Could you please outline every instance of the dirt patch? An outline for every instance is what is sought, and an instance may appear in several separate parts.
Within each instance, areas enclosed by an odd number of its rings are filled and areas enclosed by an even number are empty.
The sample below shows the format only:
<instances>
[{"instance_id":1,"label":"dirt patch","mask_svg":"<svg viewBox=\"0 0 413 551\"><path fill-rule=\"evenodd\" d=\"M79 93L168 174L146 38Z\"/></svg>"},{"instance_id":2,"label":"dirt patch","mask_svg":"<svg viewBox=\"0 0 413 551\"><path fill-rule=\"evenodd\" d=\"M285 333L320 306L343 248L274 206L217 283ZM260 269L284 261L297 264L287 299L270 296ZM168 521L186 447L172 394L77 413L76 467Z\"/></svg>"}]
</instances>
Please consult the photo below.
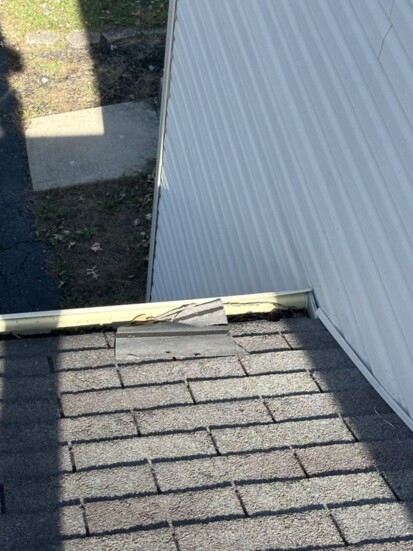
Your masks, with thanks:
<instances>
[{"instance_id":1,"label":"dirt patch","mask_svg":"<svg viewBox=\"0 0 413 551\"><path fill-rule=\"evenodd\" d=\"M153 167L149 167L148 172L139 176L120 180L37 193L33 194L34 207L37 218L37 234L39 239L44 240L50 245L51 251L48 268L50 272L58 281L62 298L61 308L73 308L145 302L145 295L154 183L152 173Z\"/></svg>"}]
</instances>

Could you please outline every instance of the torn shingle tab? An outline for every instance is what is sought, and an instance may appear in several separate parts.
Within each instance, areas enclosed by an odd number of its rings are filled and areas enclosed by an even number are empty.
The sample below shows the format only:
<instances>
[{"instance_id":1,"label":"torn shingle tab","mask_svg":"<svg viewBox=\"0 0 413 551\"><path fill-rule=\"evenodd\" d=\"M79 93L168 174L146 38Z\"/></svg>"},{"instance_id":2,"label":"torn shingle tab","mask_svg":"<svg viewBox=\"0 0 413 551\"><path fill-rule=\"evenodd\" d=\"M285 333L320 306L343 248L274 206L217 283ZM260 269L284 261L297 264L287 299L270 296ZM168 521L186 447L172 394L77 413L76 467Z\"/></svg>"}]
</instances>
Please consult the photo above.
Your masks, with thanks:
<instances>
[{"instance_id":1,"label":"torn shingle tab","mask_svg":"<svg viewBox=\"0 0 413 551\"><path fill-rule=\"evenodd\" d=\"M205 303L184 305L171 310L154 319L133 322L128 326L118 328L116 338L116 359L120 361L138 359L178 359L202 357L229 356L246 354L244 350L235 343L228 333L228 323L223 304L221 299L214 299Z\"/></svg>"},{"instance_id":2,"label":"torn shingle tab","mask_svg":"<svg viewBox=\"0 0 413 551\"><path fill-rule=\"evenodd\" d=\"M143 336L119 338L118 336L116 342L116 360L121 361L158 360L181 359L201 357L232 356L245 354L245 350L236 343L229 335L221 333L211 333L208 328L208 332L202 333L191 331L184 335L180 334L169 336L168 333L164 334L156 334L156 336Z\"/></svg>"}]
</instances>

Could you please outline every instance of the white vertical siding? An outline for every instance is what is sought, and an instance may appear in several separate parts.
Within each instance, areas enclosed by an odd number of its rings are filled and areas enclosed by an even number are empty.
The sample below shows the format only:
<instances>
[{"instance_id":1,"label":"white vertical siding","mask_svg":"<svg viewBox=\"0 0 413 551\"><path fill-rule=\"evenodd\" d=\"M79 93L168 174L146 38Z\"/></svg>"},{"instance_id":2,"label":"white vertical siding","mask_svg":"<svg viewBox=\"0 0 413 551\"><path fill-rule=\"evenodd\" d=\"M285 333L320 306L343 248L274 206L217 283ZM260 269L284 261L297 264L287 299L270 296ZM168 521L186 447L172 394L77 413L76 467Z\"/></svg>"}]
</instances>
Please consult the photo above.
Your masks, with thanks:
<instances>
[{"instance_id":1,"label":"white vertical siding","mask_svg":"<svg viewBox=\"0 0 413 551\"><path fill-rule=\"evenodd\" d=\"M413 130L412 126L413 84L413 4L408 0L231 0L178 0L163 161L160 176L161 189L151 299L160 300L312 287L320 307L379 382L408 414L413 414Z\"/></svg>"}]
</instances>

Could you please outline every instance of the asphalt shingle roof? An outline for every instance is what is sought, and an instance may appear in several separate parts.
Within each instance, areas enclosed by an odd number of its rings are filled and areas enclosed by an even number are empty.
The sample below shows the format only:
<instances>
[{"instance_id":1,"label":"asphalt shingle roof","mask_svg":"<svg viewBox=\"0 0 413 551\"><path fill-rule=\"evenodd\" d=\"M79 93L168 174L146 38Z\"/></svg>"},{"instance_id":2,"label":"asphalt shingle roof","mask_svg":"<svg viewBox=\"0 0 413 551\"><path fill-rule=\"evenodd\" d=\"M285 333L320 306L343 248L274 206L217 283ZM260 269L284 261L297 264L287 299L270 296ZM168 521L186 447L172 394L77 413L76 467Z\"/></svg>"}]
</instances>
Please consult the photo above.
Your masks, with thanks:
<instances>
[{"instance_id":1,"label":"asphalt shingle roof","mask_svg":"<svg viewBox=\"0 0 413 551\"><path fill-rule=\"evenodd\" d=\"M224 550L287 549L298 550L346 548L365 551L413 551L413 435L365 380L319 322L306 319L236 323L229 329L234 339L251 354L239 357L116 364L112 334L97 334L0 341L0 550L47 549L68 551L115 550Z\"/></svg>"}]
</instances>

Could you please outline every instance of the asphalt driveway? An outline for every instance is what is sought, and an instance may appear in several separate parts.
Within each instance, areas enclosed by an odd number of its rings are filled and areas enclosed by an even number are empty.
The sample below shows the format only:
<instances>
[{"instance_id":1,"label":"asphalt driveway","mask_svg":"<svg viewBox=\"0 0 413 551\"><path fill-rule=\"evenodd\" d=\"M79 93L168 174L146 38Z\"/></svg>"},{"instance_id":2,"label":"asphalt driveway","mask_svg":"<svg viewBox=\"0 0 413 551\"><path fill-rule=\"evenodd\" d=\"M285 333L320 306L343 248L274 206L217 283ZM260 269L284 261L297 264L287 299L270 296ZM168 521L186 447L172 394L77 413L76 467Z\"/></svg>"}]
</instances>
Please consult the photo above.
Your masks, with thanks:
<instances>
[{"instance_id":1,"label":"asphalt driveway","mask_svg":"<svg viewBox=\"0 0 413 551\"><path fill-rule=\"evenodd\" d=\"M47 252L45 244L36 240L35 229L35 222L29 195L30 183L25 142L21 129L18 97L8 85L8 75L13 71L20 71L22 67L18 54L4 44L0 31L0 314L19 312L37 311L59 308L59 294L55 284L44 268Z\"/></svg>"}]
</instances>

